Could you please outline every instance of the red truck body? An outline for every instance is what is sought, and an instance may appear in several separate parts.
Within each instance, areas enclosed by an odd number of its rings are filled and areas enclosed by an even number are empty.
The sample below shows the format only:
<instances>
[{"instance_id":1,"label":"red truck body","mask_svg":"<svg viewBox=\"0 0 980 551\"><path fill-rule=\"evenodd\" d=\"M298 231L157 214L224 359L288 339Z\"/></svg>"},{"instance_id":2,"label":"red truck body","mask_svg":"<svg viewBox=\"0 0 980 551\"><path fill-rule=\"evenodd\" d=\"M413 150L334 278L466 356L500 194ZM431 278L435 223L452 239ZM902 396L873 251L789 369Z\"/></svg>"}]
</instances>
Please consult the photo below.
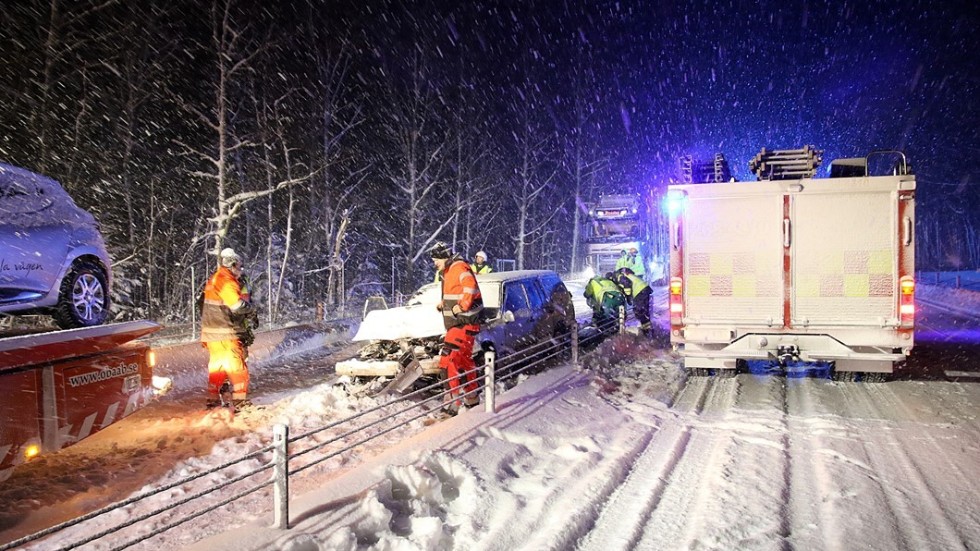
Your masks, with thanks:
<instances>
[{"instance_id":1,"label":"red truck body","mask_svg":"<svg viewBox=\"0 0 980 551\"><path fill-rule=\"evenodd\" d=\"M0 339L0 482L10 476L14 467L39 453L49 453L73 444L138 410L153 399L152 370L149 345L134 340L160 329L160 325L145 321L132 322Z\"/></svg>"}]
</instances>

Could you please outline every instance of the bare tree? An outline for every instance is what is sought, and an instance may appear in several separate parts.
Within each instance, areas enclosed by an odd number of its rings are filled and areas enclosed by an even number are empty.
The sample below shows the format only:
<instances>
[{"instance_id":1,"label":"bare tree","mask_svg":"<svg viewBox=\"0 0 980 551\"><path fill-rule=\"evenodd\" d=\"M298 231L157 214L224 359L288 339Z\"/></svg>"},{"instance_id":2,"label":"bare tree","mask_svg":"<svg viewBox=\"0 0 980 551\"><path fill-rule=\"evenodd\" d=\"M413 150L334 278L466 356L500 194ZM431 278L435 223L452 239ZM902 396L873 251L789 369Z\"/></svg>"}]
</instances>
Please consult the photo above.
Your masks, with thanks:
<instances>
[{"instance_id":1,"label":"bare tree","mask_svg":"<svg viewBox=\"0 0 980 551\"><path fill-rule=\"evenodd\" d=\"M191 172L191 176L210 180L215 185L217 208L209 220L211 226L204 236L196 236L192 245L209 238L214 238L212 250L215 255L220 251L233 221L248 203L310 178L310 174L282 179L270 187L259 190L244 190L237 193L231 192L229 182L229 157L240 149L252 146L252 142L242 138L233 131L230 122L235 110L241 108L234 95L236 81L249 69L251 65L270 45L269 41L258 41L251 38L248 25L240 26L235 20L234 0L214 0L211 11L211 46L215 62L212 82L213 104L207 112L192 104L183 101L182 107L213 132L214 141L210 148L201 149L183 142L179 142L190 154L203 161L208 168Z\"/></svg>"},{"instance_id":2,"label":"bare tree","mask_svg":"<svg viewBox=\"0 0 980 551\"><path fill-rule=\"evenodd\" d=\"M32 136L36 136L38 147L36 152L37 166L40 171L47 173L52 152L53 139L52 134L57 112L52 108L55 102L56 90L71 74L85 70L89 65L70 58L88 42L98 38L106 39L109 37L76 32L91 24L93 18L102 11L118 3L118 0L109 0L89 2L69 2L66 10L60 0L50 0L47 20L42 30L44 37L44 44L41 50L42 64L39 77L35 83L36 92L25 97L34 98L29 128Z\"/></svg>"},{"instance_id":3,"label":"bare tree","mask_svg":"<svg viewBox=\"0 0 980 551\"><path fill-rule=\"evenodd\" d=\"M444 196L446 184L443 151L446 145L445 131L441 130L437 103L421 53L417 51L412 54L406 86L401 86L393 79L387 80L390 114L384 127L388 137L394 142L393 156L388 158L386 174L403 207L396 215L404 226L402 242L404 254L405 274L402 290L407 292L415 285L414 265L437 238L454 220L458 214Z\"/></svg>"},{"instance_id":4,"label":"bare tree","mask_svg":"<svg viewBox=\"0 0 980 551\"><path fill-rule=\"evenodd\" d=\"M580 249L582 221L582 213L587 212L585 197L591 196L593 177L605 162L597 157L589 144L596 142L593 135L596 125L596 111L592 102L598 93L591 65L592 60L591 55L581 40L576 40L576 59L571 71L573 80L571 121L565 133L564 150L565 165L570 175L573 191L572 240L568 267L574 272L580 268Z\"/></svg>"},{"instance_id":5,"label":"bare tree","mask_svg":"<svg viewBox=\"0 0 980 551\"><path fill-rule=\"evenodd\" d=\"M510 177L511 195L516 214L516 221L514 235L516 266L518 270L525 268L528 246L541 237L540 232L551 224L559 211L556 204L551 204L549 209L542 206L558 173L558 164L554 162L554 134L545 132L533 116L534 97L520 87L515 95L515 110L519 115L518 128L514 135L513 150L518 161Z\"/></svg>"},{"instance_id":6,"label":"bare tree","mask_svg":"<svg viewBox=\"0 0 980 551\"><path fill-rule=\"evenodd\" d=\"M342 156L341 144L355 128L365 121L362 107L352 99L348 84L351 59L343 47L337 54L321 49L313 50L314 62L319 79L318 83L319 147L318 165L321 171L316 185L310 187L311 202L315 207L313 213L318 231L309 233L311 239L332 245L327 252L327 280L325 302L329 309L340 303L344 290L341 284L341 273L343 269L343 255L345 238L352 219L352 210L348 204L352 193L359 188L365 177L366 166L356 168L346 177L338 177ZM310 29L310 37L316 37L316 29Z\"/></svg>"}]
</instances>

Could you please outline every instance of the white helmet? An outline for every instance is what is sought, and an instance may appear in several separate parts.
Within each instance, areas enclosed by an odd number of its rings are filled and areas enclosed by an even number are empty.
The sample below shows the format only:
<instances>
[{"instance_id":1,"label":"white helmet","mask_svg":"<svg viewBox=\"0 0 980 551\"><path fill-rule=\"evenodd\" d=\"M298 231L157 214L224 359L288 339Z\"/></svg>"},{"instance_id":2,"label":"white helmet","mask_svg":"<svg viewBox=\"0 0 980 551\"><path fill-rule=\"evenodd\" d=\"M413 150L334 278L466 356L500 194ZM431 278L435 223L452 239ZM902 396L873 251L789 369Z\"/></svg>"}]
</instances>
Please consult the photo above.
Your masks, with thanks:
<instances>
[{"instance_id":1,"label":"white helmet","mask_svg":"<svg viewBox=\"0 0 980 551\"><path fill-rule=\"evenodd\" d=\"M488 259L487 254L483 251L478 251L475 255L475 259L483 258L484 262Z\"/></svg>"},{"instance_id":2,"label":"white helmet","mask_svg":"<svg viewBox=\"0 0 980 551\"><path fill-rule=\"evenodd\" d=\"M219 254L221 266L230 267L241 263L241 259L239 255L231 248L225 248Z\"/></svg>"}]
</instances>

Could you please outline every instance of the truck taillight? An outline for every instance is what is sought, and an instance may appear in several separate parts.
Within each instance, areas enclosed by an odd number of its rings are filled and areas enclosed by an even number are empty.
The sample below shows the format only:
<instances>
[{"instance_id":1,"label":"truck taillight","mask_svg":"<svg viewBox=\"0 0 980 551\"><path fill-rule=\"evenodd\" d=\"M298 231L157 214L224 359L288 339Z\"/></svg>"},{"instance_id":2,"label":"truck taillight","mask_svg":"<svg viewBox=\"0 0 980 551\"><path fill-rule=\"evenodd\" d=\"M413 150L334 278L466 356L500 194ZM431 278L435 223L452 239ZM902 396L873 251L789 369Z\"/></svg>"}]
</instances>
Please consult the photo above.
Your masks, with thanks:
<instances>
[{"instance_id":1,"label":"truck taillight","mask_svg":"<svg viewBox=\"0 0 980 551\"><path fill-rule=\"evenodd\" d=\"M669 291L670 321L671 325L681 325L684 311L683 296L683 283L682 279L678 277L670 278Z\"/></svg>"},{"instance_id":2,"label":"truck taillight","mask_svg":"<svg viewBox=\"0 0 980 551\"><path fill-rule=\"evenodd\" d=\"M899 307L900 313L901 326L911 327L914 323L915 306L914 301L914 292L915 284L914 279L910 276L905 276L900 279L899 288L900 286L900 303Z\"/></svg>"},{"instance_id":3,"label":"truck taillight","mask_svg":"<svg viewBox=\"0 0 980 551\"><path fill-rule=\"evenodd\" d=\"M156 361L156 354L154 350L151 349L147 351L146 356L147 365L151 368L155 367Z\"/></svg>"}]
</instances>

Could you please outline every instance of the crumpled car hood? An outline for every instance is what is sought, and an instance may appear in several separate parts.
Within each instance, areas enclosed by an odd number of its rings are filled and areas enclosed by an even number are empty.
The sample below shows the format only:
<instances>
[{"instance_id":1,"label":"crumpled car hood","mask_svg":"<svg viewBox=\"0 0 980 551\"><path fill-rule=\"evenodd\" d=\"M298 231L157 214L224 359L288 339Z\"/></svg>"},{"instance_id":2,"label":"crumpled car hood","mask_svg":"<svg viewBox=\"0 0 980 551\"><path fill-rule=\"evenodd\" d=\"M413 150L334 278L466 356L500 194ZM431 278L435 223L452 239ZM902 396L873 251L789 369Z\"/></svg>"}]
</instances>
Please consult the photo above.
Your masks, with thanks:
<instances>
[{"instance_id":1,"label":"crumpled car hood","mask_svg":"<svg viewBox=\"0 0 980 551\"><path fill-rule=\"evenodd\" d=\"M369 312L352 340L356 341L383 340L416 339L430 337L437 337L445 334L445 330L442 313L438 311L433 303L424 303L382 310L376 310Z\"/></svg>"}]
</instances>

